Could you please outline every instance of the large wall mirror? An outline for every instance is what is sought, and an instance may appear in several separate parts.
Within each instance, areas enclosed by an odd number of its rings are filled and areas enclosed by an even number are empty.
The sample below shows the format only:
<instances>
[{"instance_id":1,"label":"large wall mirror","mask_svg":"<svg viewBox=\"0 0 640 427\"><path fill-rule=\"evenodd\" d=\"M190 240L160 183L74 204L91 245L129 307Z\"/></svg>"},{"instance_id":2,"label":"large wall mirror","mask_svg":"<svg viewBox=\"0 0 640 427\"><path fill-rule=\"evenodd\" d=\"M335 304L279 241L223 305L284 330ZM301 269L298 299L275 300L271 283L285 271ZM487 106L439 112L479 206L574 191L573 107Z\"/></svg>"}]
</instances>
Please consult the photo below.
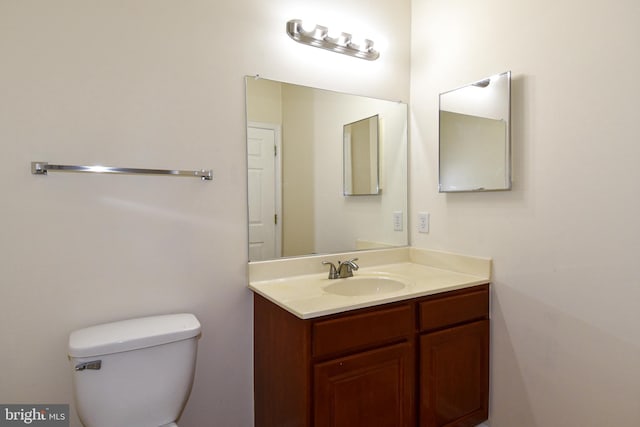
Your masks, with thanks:
<instances>
[{"instance_id":1,"label":"large wall mirror","mask_svg":"<svg viewBox=\"0 0 640 427\"><path fill-rule=\"evenodd\" d=\"M401 212L406 225L407 198L407 104L323 90L249 76L246 80L249 247L249 261L257 261L288 257L408 245L407 227L395 230L393 218L395 212ZM353 197L345 191L345 175L354 174L354 170L347 170L346 163L361 160L359 152L366 152L368 157L358 168L366 171L370 193ZM350 151L345 160L345 140L350 124L365 122L370 132L363 147Z\"/></svg>"},{"instance_id":2,"label":"large wall mirror","mask_svg":"<svg viewBox=\"0 0 640 427\"><path fill-rule=\"evenodd\" d=\"M510 88L511 72L504 73L478 81L457 89L439 94L439 192L487 191L509 190L511 186L510 125Z\"/></svg>"}]
</instances>

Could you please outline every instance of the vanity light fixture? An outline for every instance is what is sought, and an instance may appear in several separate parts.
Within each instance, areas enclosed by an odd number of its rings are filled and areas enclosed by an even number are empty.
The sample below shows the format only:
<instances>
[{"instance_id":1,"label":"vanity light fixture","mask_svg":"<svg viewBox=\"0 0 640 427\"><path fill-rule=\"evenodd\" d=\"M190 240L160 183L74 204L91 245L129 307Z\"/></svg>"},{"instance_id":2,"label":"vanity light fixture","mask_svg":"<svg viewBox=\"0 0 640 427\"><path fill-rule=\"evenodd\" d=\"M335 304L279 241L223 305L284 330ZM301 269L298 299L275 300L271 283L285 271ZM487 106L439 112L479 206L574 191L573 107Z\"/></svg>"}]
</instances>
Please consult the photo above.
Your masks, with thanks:
<instances>
[{"instance_id":1,"label":"vanity light fixture","mask_svg":"<svg viewBox=\"0 0 640 427\"><path fill-rule=\"evenodd\" d=\"M328 32L328 28L318 25L311 31L305 31L302 26L302 21L297 19L287 21L286 30L288 35L297 42L340 53L371 61L376 59L380 56L379 52L373 49L374 42L366 38L361 46L352 42L352 35L347 33L342 32L338 37L329 37Z\"/></svg>"}]
</instances>

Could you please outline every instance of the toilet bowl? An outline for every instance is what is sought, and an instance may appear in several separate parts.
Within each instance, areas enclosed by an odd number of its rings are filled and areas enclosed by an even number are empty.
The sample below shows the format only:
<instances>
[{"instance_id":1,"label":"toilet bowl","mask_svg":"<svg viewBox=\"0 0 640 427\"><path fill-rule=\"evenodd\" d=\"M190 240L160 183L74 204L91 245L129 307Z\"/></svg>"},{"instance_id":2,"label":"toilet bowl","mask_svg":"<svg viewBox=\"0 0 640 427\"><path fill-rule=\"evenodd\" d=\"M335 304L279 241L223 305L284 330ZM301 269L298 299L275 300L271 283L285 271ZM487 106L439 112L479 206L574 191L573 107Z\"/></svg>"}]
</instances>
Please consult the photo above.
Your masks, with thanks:
<instances>
[{"instance_id":1,"label":"toilet bowl","mask_svg":"<svg viewBox=\"0 0 640 427\"><path fill-rule=\"evenodd\" d=\"M71 362L76 410L84 427L177 427L176 421L185 406L192 386L196 363L197 341L200 335L201 325L193 314L173 314L133 319L98 325L75 331L70 334L68 355Z\"/></svg>"}]
</instances>

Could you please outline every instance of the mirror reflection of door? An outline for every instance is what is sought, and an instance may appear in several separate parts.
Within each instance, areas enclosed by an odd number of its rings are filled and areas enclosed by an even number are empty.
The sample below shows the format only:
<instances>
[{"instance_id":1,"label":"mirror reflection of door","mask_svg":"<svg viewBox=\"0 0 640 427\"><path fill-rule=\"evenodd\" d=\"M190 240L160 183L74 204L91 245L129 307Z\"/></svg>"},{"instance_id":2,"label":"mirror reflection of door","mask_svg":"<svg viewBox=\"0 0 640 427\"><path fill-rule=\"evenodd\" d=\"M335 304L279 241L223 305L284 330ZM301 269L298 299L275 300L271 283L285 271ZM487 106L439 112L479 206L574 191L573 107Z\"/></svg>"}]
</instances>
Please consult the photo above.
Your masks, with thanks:
<instances>
[{"instance_id":1,"label":"mirror reflection of door","mask_svg":"<svg viewBox=\"0 0 640 427\"><path fill-rule=\"evenodd\" d=\"M279 153L280 137L279 126L264 124L251 124L247 129L248 176L249 228L249 260L254 261L272 259L281 255L280 181L280 164Z\"/></svg>"}]
</instances>

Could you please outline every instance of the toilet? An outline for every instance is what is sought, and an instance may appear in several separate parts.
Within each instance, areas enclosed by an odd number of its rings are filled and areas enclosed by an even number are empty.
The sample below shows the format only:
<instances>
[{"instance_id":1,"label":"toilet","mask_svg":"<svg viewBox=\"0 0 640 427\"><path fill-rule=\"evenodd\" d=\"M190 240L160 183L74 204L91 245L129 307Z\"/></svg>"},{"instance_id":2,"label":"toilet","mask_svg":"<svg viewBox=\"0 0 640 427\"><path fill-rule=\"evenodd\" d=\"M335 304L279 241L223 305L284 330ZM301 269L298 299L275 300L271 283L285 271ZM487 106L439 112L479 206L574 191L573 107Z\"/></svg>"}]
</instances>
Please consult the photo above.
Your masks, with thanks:
<instances>
[{"instance_id":1,"label":"toilet","mask_svg":"<svg viewBox=\"0 0 640 427\"><path fill-rule=\"evenodd\" d=\"M72 332L69 337L68 355L71 362L76 409L80 419L85 427L177 427L176 421L185 406L193 383L198 340L202 326L193 314L171 314L126 320L93 326Z\"/></svg>"}]
</instances>

